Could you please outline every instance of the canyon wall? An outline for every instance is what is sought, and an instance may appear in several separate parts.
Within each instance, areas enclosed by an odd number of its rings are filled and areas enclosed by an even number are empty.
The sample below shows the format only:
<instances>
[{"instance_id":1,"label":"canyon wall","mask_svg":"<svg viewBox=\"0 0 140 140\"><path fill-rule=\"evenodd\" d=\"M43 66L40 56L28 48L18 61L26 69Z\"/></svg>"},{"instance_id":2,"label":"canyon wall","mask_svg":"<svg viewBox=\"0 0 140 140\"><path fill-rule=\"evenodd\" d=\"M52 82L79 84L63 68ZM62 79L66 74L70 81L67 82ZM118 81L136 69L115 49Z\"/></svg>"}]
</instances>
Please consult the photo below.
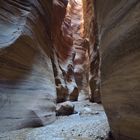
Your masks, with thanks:
<instances>
[{"instance_id":1,"label":"canyon wall","mask_svg":"<svg viewBox=\"0 0 140 140\"><path fill-rule=\"evenodd\" d=\"M1 0L0 3L0 125L0 131L4 131L18 129L26 127L36 127L45 125L54 121L56 116L55 112L56 106L55 107L56 102L62 102L68 100L77 100L79 92L75 79L74 72L74 64L73 37L71 24L70 13L67 8L68 4L68 0L28 0L24 1L20 0L13 1L7 0Z\"/></svg>"},{"instance_id":2,"label":"canyon wall","mask_svg":"<svg viewBox=\"0 0 140 140\"><path fill-rule=\"evenodd\" d=\"M91 102L95 102L99 103L101 102L100 91L100 63L99 48L98 44L97 27L97 22L96 24L94 9L93 0L83 0L83 10L84 26L84 30L83 35L85 39L86 37L89 43L87 44L89 60L88 65L88 70L89 92L89 98Z\"/></svg>"},{"instance_id":3,"label":"canyon wall","mask_svg":"<svg viewBox=\"0 0 140 140\"><path fill-rule=\"evenodd\" d=\"M73 0L65 1L64 0L62 4L62 0L56 0L58 1L54 1L53 11L53 15L55 15L59 14L57 17L53 16L53 20L52 33L54 51L53 66L54 70L57 93L57 102L62 102L68 100L75 101L75 100L88 98L88 65L88 42L83 36L83 9L82 0L77 1Z\"/></svg>"},{"instance_id":4,"label":"canyon wall","mask_svg":"<svg viewBox=\"0 0 140 140\"><path fill-rule=\"evenodd\" d=\"M55 83L52 64L51 60L52 50L51 34L52 0L28 0L24 1L20 0L1 0L0 3L0 131L4 131L23 128L24 127L32 127L41 126L49 123L55 120L55 110L56 92Z\"/></svg>"},{"instance_id":5,"label":"canyon wall","mask_svg":"<svg viewBox=\"0 0 140 140\"><path fill-rule=\"evenodd\" d=\"M140 0L103 0L105 1L100 0L96 0L94 1L96 20L98 27L98 44L100 48L101 62L101 94L103 105L107 114L112 133L117 140L140 140L140 134L139 132L140 128Z\"/></svg>"},{"instance_id":6,"label":"canyon wall","mask_svg":"<svg viewBox=\"0 0 140 140\"><path fill-rule=\"evenodd\" d=\"M70 3L71 7L70 11L71 19L72 30L73 38L73 44L74 58L74 74L77 86L78 86L79 94L79 100L83 100L87 98L88 98L89 91L88 80L88 72L89 68L88 52L88 42L85 37L84 39L83 32L83 13L83 5L82 0L77 0L79 1L73 0L71 0Z\"/></svg>"},{"instance_id":7,"label":"canyon wall","mask_svg":"<svg viewBox=\"0 0 140 140\"><path fill-rule=\"evenodd\" d=\"M53 66L54 70L55 78L57 93L57 102L62 102L68 100L74 101L78 99L79 92L78 89L75 79L74 70L74 59L75 55L73 47L73 32L72 26L71 13L73 1L61 0L54 0L53 13L53 19L52 34L54 51Z\"/></svg>"},{"instance_id":8,"label":"canyon wall","mask_svg":"<svg viewBox=\"0 0 140 140\"><path fill-rule=\"evenodd\" d=\"M82 16L81 10L82 6L77 4L75 0L71 0L69 4L67 0L19 0L1 0L0 3L0 131L12 130L27 127L33 127L42 126L52 122L55 120L56 101L61 102L68 100L77 100L79 95L85 94L87 96L90 91L90 100L93 102L102 102L106 111L112 132L116 139L120 140L139 139L140 121L140 107L139 103L140 79L140 47L140 4L139 0L108 0L104 1L100 0L90 1L83 0L83 8L84 12ZM101 99L100 96L100 77L101 79ZM85 24L82 23L82 18L84 18ZM100 75L100 64L101 66L101 78ZM90 87L88 87L88 80Z\"/></svg>"}]
</instances>

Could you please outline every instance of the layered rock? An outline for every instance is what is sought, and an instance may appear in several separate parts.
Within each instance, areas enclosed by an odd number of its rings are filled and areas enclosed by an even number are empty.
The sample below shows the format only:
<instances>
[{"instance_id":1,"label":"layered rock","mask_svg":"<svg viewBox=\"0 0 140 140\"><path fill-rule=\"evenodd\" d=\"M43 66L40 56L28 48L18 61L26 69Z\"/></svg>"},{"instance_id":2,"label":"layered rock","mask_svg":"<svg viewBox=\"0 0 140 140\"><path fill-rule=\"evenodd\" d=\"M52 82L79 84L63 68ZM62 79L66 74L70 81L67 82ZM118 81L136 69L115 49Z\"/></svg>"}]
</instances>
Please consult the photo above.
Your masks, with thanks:
<instances>
[{"instance_id":1,"label":"layered rock","mask_svg":"<svg viewBox=\"0 0 140 140\"><path fill-rule=\"evenodd\" d=\"M72 42L71 31L70 29L69 36L65 31L66 25L68 25L70 28L70 24L67 24L64 21L66 13L66 9L68 4L69 3L61 0L54 0L53 3L54 3L53 8L53 15L57 15L58 16L53 16L52 34L53 42L53 46L54 48L52 61L54 72L55 81L57 94L57 102L62 102L67 100L68 92L68 91L65 79L64 78L64 73L61 68L60 65L60 60L62 60L67 59L68 55L69 51L70 53Z\"/></svg>"},{"instance_id":2,"label":"layered rock","mask_svg":"<svg viewBox=\"0 0 140 140\"><path fill-rule=\"evenodd\" d=\"M55 76L57 88L57 102L61 102L63 101L70 100L74 101L78 99L78 95L79 93L76 82L75 83L74 66L74 59L75 55L73 47L73 33L71 15L71 9L72 9L71 5L71 1L67 2L65 1L59 0L54 7L53 15L59 14L57 18L54 16L53 23L52 33L53 35L53 45L55 49L54 53L55 57L56 58L54 63L55 71ZM61 18L60 16L61 14Z\"/></svg>"},{"instance_id":3,"label":"layered rock","mask_svg":"<svg viewBox=\"0 0 140 140\"><path fill-rule=\"evenodd\" d=\"M140 129L140 106L139 102L140 96L140 64L140 20L140 1L138 0L129 1L125 0L118 0L120 1L112 0L113 1L108 0L102 1L103 0L98 0L94 2L96 15L97 19L98 29L98 34L99 44L102 62L101 63L101 91L102 101L106 111L111 128L113 134L117 140L140 140L140 135L139 131Z\"/></svg>"},{"instance_id":4,"label":"layered rock","mask_svg":"<svg viewBox=\"0 0 140 140\"><path fill-rule=\"evenodd\" d=\"M69 17L67 9L68 3L68 1L66 0L54 0L53 2L53 6L52 23L52 33L53 45L55 49L55 53L57 53L58 59L63 62L67 60L71 52L72 47L71 47L73 44L72 34L71 23L71 19Z\"/></svg>"},{"instance_id":5,"label":"layered rock","mask_svg":"<svg viewBox=\"0 0 140 140\"><path fill-rule=\"evenodd\" d=\"M90 100L94 102L100 102L100 64L99 47L102 60L101 63L101 90L102 101L106 111L113 135L119 140L139 139L140 120L139 91L140 76L139 58L140 54L139 45L140 22L139 13L140 2L137 0L130 1L122 0L117 1L113 0L110 2L109 0L103 1L99 0L94 2L91 0L87 1L83 0L84 16L82 12L81 0L72 0L68 2L67 0L29 0L23 1L17 0L13 1L7 0L1 0L0 3L0 125L0 131L19 129L25 127L31 127L42 126L55 120L55 111L56 109L55 102L62 102L68 100L78 100L79 91L81 96L83 92L87 97L88 93L88 81L90 86ZM84 17L85 24L81 23Z\"/></svg>"},{"instance_id":6,"label":"layered rock","mask_svg":"<svg viewBox=\"0 0 140 140\"><path fill-rule=\"evenodd\" d=\"M41 126L49 123L55 120L55 104L56 100L60 102L67 100L77 100L78 96L78 89L74 78L73 57L72 45L73 45L72 35L71 28L71 22L66 8L67 8L68 1L64 0L44 1L46 0L41 1L29 0L22 2L19 0L15 1L3 0L0 3L0 64L0 124L0 131L4 131L9 130L18 129L26 127L32 127ZM58 15L54 19L54 15Z\"/></svg>"},{"instance_id":7,"label":"layered rock","mask_svg":"<svg viewBox=\"0 0 140 140\"><path fill-rule=\"evenodd\" d=\"M71 101L77 100L79 95L80 95L79 99L83 98L84 99L88 97L88 90L89 86L88 82L89 62L88 57L89 51L89 45L88 41L83 35L83 9L82 0L77 1L73 0L70 0L67 2L60 0L56 1L54 1L53 14L54 15L61 14L56 17L55 19L55 15L53 18L52 34L54 50L54 57L52 61L54 70L57 93L57 102L62 102L68 100L73 100Z\"/></svg>"},{"instance_id":8,"label":"layered rock","mask_svg":"<svg viewBox=\"0 0 140 140\"><path fill-rule=\"evenodd\" d=\"M88 98L88 42L83 36L83 7L82 0L77 0L79 1L73 0L70 1L71 8L70 10L71 20L73 35L73 47L75 55L74 60L74 73L76 81L79 91L79 99L83 99Z\"/></svg>"},{"instance_id":9,"label":"layered rock","mask_svg":"<svg viewBox=\"0 0 140 140\"><path fill-rule=\"evenodd\" d=\"M55 109L56 91L52 66L51 59L52 50L51 33L51 23L50 25L51 17L52 1L50 0L45 1L45 0L40 1L38 0L28 0L24 1L16 0L18 1L1 0L0 3L0 125L0 131L4 131L8 130L19 129L25 127L30 127L41 126L51 122L55 120Z\"/></svg>"},{"instance_id":10,"label":"layered rock","mask_svg":"<svg viewBox=\"0 0 140 140\"><path fill-rule=\"evenodd\" d=\"M100 93L100 63L99 48L98 43L97 30L94 9L93 1L91 0L85 1L87 0L83 0L83 7L84 29L84 38L87 38L89 40L88 49L89 62L88 65L88 75L89 87L89 94L90 100L91 102L95 102L99 103L101 102Z\"/></svg>"}]
</instances>

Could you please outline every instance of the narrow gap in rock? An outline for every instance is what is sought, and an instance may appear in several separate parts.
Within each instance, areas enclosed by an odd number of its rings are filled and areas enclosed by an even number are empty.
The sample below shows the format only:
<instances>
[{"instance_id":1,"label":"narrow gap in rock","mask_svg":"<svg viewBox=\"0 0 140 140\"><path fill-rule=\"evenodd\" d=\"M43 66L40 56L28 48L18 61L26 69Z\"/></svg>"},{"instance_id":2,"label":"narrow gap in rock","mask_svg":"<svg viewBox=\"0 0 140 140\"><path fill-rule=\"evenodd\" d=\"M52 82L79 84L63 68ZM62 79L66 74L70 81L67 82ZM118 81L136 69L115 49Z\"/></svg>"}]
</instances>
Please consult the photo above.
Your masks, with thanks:
<instances>
[{"instance_id":1,"label":"narrow gap in rock","mask_svg":"<svg viewBox=\"0 0 140 140\"><path fill-rule=\"evenodd\" d=\"M64 95L64 90L62 82L59 83L59 87L57 91L58 102L56 111L57 119L56 123L59 127L60 134L59 135L69 139L73 139L78 140L78 139L89 140L87 139L105 140L109 138L110 131L106 115L102 106L100 96L100 60L98 44L98 40L95 17L94 8L92 1L78 0L69 0L66 10L64 21L62 25L63 29L70 33L73 43L67 59L62 62L60 60L59 65L61 70L64 75L65 87L68 87ZM61 79L59 74L57 78ZM68 28L63 28L66 26ZM68 35L68 33L65 34Z\"/></svg>"},{"instance_id":2,"label":"narrow gap in rock","mask_svg":"<svg viewBox=\"0 0 140 140\"><path fill-rule=\"evenodd\" d=\"M111 140L115 138L117 140L140 140L140 108L139 104L140 94L140 33L140 0L0 0L0 140Z\"/></svg>"}]
</instances>

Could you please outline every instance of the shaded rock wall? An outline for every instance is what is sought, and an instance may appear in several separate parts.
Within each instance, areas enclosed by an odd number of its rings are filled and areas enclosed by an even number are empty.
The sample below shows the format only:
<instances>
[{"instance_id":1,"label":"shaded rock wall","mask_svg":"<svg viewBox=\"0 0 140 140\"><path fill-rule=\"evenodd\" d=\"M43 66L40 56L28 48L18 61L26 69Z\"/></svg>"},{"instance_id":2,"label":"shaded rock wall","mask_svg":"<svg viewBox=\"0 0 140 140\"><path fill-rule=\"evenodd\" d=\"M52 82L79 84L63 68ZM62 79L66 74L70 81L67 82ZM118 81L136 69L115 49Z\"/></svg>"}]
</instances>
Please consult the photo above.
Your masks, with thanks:
<instances>
[{"instance_id":1,"label":"shaded rock wall","mask_svg":"<svg viewBox=\"0 0 140 140\"><path fill-rule=\"evenodd\" d=\"M70 14L67 7L69 2L66 0L50 0L46 1L32 0L20 1L22 0L13 1L5 0L1 0L0 3L0 125L0 131L4 131L9 130L18 129L26 127L33 127L45 125L55 120L55 105L56 101L61 102L67 100L77 100L79 91L78 90L74 75L74 60L73 45L72 30L71 23Z\"/></svg>"},{"instance_id":2,"label":"shaded rock wall","mask_svg":"<svg viewBox=\"0 0 140 140\"><path fill-rule=\"evenodd\" d=\"M0 131L3 131L17 129L25 127L30 127L41 126L51 122L55 120L55 109L56 91L52 66L51 59L52 50L51 33L51 26L50 22L51 20L52 0L35 0L29 0L23 1L19 0L13 1L5 0L1 0L0 3L0 125Z\"/></svg>"},{"instance_id":3,"label":"shaded rock wall","mask_svg":"<svg viewBox=\"0 0 140 140\"><path fill-rule=\"evenodd\" d=\"M140 128L140 70L140 27L140 0L111 0L113 1L108 0L102 1L103 0L98 0L94 2L97 20L98 28L98 35L101 57L102 61L101 62L101 91L102 101L106 111L111 128L112 132L117 140L140 140L140 134L139 132Z\"/></svg>"}]
</instances>

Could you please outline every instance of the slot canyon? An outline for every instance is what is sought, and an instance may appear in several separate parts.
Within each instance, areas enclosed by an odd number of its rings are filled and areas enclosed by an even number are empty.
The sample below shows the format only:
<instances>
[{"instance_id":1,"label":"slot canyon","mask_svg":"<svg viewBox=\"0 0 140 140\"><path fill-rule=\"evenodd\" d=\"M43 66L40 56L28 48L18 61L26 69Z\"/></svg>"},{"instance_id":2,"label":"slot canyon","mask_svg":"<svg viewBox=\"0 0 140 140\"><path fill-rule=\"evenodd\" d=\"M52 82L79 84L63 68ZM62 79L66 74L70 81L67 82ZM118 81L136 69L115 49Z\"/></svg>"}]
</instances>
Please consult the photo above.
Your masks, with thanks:
<instances>
[{"instance_id":1,"label":"slot canyon","mask_svg":"<svg viewBox=\"0 0 140 140\"><path fill-rule=\"evenodd\" d=\"M140 140L140 0L0 0L0 140Z\"/></svg>"}]
</instances>

